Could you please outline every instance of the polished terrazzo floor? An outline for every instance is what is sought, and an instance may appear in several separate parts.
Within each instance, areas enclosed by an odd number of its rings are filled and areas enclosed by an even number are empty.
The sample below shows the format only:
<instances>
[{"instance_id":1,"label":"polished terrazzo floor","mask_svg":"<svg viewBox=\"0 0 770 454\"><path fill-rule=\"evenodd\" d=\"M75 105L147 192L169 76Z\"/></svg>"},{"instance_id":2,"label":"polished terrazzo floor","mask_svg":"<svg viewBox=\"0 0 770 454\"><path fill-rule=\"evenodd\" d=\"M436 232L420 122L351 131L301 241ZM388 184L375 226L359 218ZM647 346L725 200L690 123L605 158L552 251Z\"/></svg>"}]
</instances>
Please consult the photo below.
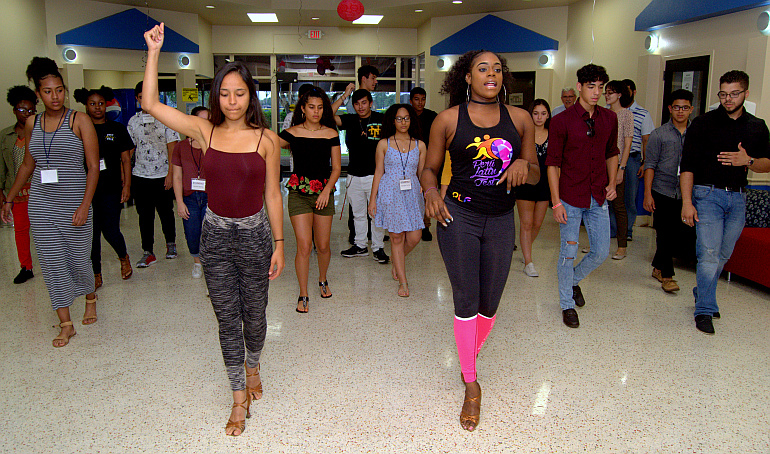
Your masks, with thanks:
<instances>
[{"instance_id":1,"label":"polished terrazzo floor","mask_svg":"<svg viewBox=\"0 0 770 454\"><path fill-rule=\"evenodd\" d=\"M555 262L558 254L558 228L549 214L534 251L540 278L525 277L520 250L516 252L496 324L477 362L483 394L481 422L474 434L461 430L458 418L463 396L453 335L451 289L435 242L421 243L407 259L411 298L399 298L388 268L368 258L342 258L338 252L347 247L346 217L334 220L329 281L335 296L323 301L312 286L309 315L294 312L298 291L293 264L295 245L290 224L285 218L287 268L270 286L267 339L262 361L263 399L254 404L243 435L234 439L223 434L232 399L218 344L216 323L202 280L194 280L179 218L177 230L180 256L136 271L129 281L119 279L119 263L106 242L103 247L104 287L99 290L98 323L82 327L83 298L71 307L78 333L64 349L50 347L58 329L38 267L35 278L21 286L10 283L18 270L12 228L0 228L0 286L2 290L0 328L3 417L0 423L0 452L37 453L144 453L313 452L429 452L770 453L770 366L769 359L770 291L739 280L719 282L718 291L722 319L715 321L716 336L698 333L692 321L694 270L677 269L681 294L666 295L649 275L655 235L651 229L638 227L625 261L608 260L581 285L588 304L579 310L581 327L573 330L563 325L557 299ZM141 256L136 212L124 209L122 224L133 263ZM310 282L317 278L312 256ZM336 193L338 212L344 194Z\"/></svg>"}]
</instances>

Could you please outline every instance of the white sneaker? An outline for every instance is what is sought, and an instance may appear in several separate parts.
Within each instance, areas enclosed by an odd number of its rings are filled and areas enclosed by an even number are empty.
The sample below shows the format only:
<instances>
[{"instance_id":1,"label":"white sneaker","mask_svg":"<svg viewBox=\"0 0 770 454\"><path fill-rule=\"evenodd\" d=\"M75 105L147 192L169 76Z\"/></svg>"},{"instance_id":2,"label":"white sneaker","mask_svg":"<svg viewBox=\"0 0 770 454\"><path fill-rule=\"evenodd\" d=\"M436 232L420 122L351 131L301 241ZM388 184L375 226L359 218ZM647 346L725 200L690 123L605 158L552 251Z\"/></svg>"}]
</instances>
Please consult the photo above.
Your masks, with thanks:
<instances>
[{"instance_id":1,"label":"white sneaker","mask_svg":"<svg viewBox=\"0 0 770 454\"><path fill-rule=\"evenodd\" d=\"M202 277L202 265L199 263L195 263L193 264L192 273L192 277L198 279Z\"/></svg>"},{"instance_id":2,"label":"white sneaker","mask_svg":"<svg viewBox=\"0 0 770 454\"><path fill-rule=\"evenodd\" d=\"M539 275L535 267L533 262L531 262L525 266L523 271L527 276L532 277L539 277Z\"/></svg>"}]
</instances>

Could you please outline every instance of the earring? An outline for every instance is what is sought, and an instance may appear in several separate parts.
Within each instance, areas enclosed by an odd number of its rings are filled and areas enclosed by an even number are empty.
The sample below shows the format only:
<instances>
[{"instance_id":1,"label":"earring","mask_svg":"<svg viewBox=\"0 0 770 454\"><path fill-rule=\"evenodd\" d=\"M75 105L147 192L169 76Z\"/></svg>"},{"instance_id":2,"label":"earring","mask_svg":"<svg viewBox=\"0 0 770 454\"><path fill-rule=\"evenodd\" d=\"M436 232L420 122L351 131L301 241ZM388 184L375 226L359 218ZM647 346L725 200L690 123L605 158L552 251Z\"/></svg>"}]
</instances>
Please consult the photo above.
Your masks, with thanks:
<instances>
[{"instance_id":1,"label":"earring","mask_svg":"<svg viewBox=\"0 0 770 454\"><path fill-rule=\"evenodd\" d=\"M505 84L503 84L503 97L501 103L505 104L507 100L507 91L505 87Z\"/></svg>"},{"instance_id":2,"label":"earring","mask_svg":"<svg viewBox=\"0 0 770 454\"><path fill-rule=\"evenodd\" d=\"M470 85L468 85L467 94L467 100L468 104L470 102L471 94L471 89Z\"/></svg>"}]
</instances>

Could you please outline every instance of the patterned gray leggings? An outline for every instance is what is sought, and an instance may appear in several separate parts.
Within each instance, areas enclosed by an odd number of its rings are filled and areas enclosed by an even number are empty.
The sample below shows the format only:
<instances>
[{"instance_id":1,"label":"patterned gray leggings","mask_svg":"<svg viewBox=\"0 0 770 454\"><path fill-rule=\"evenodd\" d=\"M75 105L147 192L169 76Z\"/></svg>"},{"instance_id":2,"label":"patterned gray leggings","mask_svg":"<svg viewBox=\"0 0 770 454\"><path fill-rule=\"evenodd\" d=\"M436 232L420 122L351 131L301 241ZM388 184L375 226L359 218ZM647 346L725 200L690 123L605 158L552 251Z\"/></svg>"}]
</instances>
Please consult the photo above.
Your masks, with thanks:
<instances>
[{"instance_id":1,"label":"patterned gray leggings","mask_svg":"<svg viewBox=\"0 0 770 454\"><path fill-rule=\"evenodd\" d=\"M229 218L218 216L208 209L204 220L201 237L200 257L213 308L219 324L219 335L222 352L232 391L245 390L244 359L250 368L257 367L266 336L266 309L268 293L268 275L272 251L272 239L265 208L256 214L245 218Z\"/></svg>"}]
</instances>

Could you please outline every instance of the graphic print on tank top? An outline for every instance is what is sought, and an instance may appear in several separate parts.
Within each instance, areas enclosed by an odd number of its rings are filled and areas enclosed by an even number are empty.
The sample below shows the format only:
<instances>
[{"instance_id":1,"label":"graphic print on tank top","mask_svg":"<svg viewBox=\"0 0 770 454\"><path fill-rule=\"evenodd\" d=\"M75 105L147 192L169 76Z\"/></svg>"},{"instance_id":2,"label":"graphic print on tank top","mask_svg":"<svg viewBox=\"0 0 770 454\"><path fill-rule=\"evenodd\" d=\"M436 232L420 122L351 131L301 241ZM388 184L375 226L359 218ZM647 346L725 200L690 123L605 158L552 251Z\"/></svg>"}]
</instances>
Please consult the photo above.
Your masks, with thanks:
<instances>
[{"instance_id":1,"label":"graphic print on tank top","mask_svg":"<svg viewBox=\"0 0 770 454\"><path fill-rule=\"evenodd\" d=\"M474 171L470 178L477 187L482 186L492 186L496 185L502 174L510 164L513 154L513 148L510 142L502 138L493 138L485 134L482 141L482 137L475 137L473 143L466 146L466 150L475 146L478 152L472 159L472 163Z\"/></svg>"}]
</instances>

